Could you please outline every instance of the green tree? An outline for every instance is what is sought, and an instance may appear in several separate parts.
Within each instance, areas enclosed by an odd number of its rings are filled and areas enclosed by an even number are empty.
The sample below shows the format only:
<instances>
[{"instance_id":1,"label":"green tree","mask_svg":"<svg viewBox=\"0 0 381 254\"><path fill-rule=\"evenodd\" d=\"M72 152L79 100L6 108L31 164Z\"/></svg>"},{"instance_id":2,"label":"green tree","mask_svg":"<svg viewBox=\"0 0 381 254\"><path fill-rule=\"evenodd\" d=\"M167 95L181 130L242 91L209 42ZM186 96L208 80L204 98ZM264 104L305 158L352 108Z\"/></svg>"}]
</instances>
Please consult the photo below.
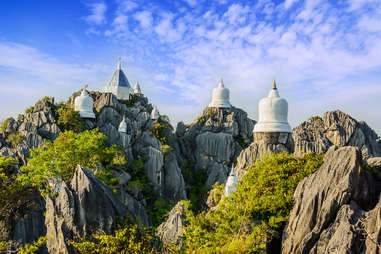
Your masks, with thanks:
<instances>
[{"instance_id":1,"label":"green tree","mask_svg":"<svg viewBox=\"0 0 381 254\"><path fill-rule=\"evenodd\" d=\"M31 150L31 157L26 165L21 168L22 174L18 178L23 184L32 186L38 188L44 196L51 191L48 183L52 179L67 181L70 180L74 173L77 165L80 165L91 169L95 169L101 164L105 166L105 170L118 169L123 168L127 163L124 153L121 148L115 145L110 147L106 142L107 137L96 129L77 133L71 131L61 132L57 139L53 141L45 141L43 146Z\"/></svg>"},{"instance_id":2,"label":"green tree","mask_svg":"<svg viewBox=\"0 0 381 254\"><path fill-rule=\"evenodd\" d=\"M129 254L160 253L153 248L153 243L157 240L153 228L141 228L137 225L126 224L122 229L117 230L114 234L110 235L95 235L90 239L80 239L77 241L70 241L69 244L76 248L79 253L110 254L116 253Z\"/></svg>"},{"instance_id":3,"label":"green tree","mask_svg":"<svg viewBox=\"0 0 381 254\"><path fill-rule=\"evenodd\" d=\"M21 142L22 144L23 139L23 135L20 133L13 133L8 136L8 140L12 145L13 147L17 147Z\"/></svg>"},{"instance_id":4,"label":"green tree","mask_svg":"<svg viewBox=\"0 0 381 254\"><path fill-rule=\"evenodd\" d=\"M11 216L20 217L23 215L23 209L25 209L29 203L28 196L34 191L31 189L23 186L17 178L16 170L18 163L15 159L6 157L0 157L0 220L8 218Z\"/></svg>"},{"instance_id":5,"label":"green tree","mask_svg":"<svg viewBox=\"0 0 381 254\"><path fill-rule=\"evenodd\" d=\"M271 239L271 235L275 230L280 229L288 217L289 212L292 207L293 195L295 189L298 183L315 169L319 167L322 162L323 155L310 154L300 158L295 158L291 155L286 153L282 153L263 158L254 165L243 178L237 187L237 191L228 197L224 197L215 209L195 215L190 210L186 213L189 224L184 229L184 237L185 239L183 251L187 253L250 253L263 250L267 240Z\"/></svg>"},{"instance_id":6,"label":"green tree","mask_svg":"<svg viewBox=\"0 0 381 254\"><path fill-rule=\"evenodd\" d=\"M83 120L80 116L79 112L73 110L73 106L69 104L61 104L59 109L57 110L58 116L58 123L62 129L67 130L72 130L76 132L80 132L84 129L84 125Z\"/></svg>"}]
</instances>

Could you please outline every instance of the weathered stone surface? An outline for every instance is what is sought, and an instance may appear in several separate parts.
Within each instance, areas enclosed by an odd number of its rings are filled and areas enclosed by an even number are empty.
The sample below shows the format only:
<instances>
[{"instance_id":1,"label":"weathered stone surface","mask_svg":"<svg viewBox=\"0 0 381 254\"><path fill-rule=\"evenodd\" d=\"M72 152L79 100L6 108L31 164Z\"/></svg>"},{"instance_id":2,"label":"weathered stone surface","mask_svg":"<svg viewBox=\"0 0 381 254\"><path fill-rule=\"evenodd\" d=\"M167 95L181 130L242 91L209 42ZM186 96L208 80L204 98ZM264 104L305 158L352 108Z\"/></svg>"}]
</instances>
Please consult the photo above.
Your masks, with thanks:
<instances>
[{"instance_id":1,"label":"weathered stone surface","mask_svg":"<svg viewBox=\"0 0 381 254\"><path fill-rule=\"evenodd\" d=\"M335 250L338 253L357 253L363 246L362 230L358 225L359 221L364 215L363 209L368 209L372 208L379 197L375 190L376 190L374 181L367 171L362 170L362 162L361 155L358 149L354 147L331 147L325 156L323 165L312 174L299 183L294 194L295 204L290 214L290 218L283 235L282 253L330 253Z\"/></svg>"},{"instance_id":2,"label":"weathered stone surface","mask_svg":"<svg viewBox=\"0 0 381 254\"><path fill-rule=\"evenodd\" d=\"M249 147L242 151L237 159L237 164L235 168L238 178L241 178L246 172L248 168L254 165L255 161L260 159L264 156L273 153L279 153L283 152L292 153L294 146L291 133L254 133L254 141Z\"/></svg>"},{"instance_id":3,"label":"weathered stone surface","mask_svg":"<svg viewBox=\"0 0 381 254\"><path fill-rule=\"evenodd\" d=\"M335 145L340 147L345 146L355 146L359 148L364 159L366 159L370 157L381 156L381 146L377 141L377 135L365 122L361 121L358 122L348 115L338 110L325 113L323 119L319 119L312 121L308 121L304 122L297 127L293 129L293 137L295 144L295 155L300 156L308 152L322 153L326 152L330 146Z\"/></svg>"},{"instance_id":4,"label":"weathered stone surface","mask_svg":"<svg viewBox=\"0 0 381 254\"><path fill-rule=\"evenodd\" d=\"M181 158L186 158L194 168L193 170L204 169L207 173L207 179L205 184L210 187L217 181L223 183L226 179L232 165L242 150L252 142L252 132L255 122L247 117L247 113L240 109L232 107L230 108L206 108L200 117L196 121L189 125L184 125L181 121L177 127L176 134L179 140L178 145L181 156Z\"/></svg>"},{"instance_id":5,"label":"weathered stone surface","mask_svg":"<svg viewBox=\"0 0 381 254\"><path fill-rule=\"evenodd\" d=\"M67 245L66 241L76 237L89 236L94 233L103 233L110 234L115 229L117 216L124 218L127 212L127 207L120 202L109 187L95 177L90 170L78 166L74 176L69 185L62 183L57 198L53 199L47 198L45 223L47 228L47 235L51 236L47 239L47 247L50 253L74 253L72 249Z\"/></svg>"},{"instance_id":6,"label":"weathered stone surface","mask_svg":"<svg viewBox=\"0 0 381 254\"><path fill-rule=\"evenodd\" d=\"M367 160L367 164L370 166L381 170L381 157L372 157L374 158L370 158Z\"/></svg>"},{"instance_id":7,"label":"weathered stone surface","mask_svg":"<svg viewBox=\"0 0 381 254\"><path fill-rule=\"evenodd\" d=\"M362 253L369 254L381 254L381 195L377 204L373 209L368 212L365 213L365 218L362 223L363 224L361 225L366 227L364 229L366 238L365 243L364 252Z\"/></svg>"},{"instance_id":8,"label":"weathered stone surface","mask_svg":"<svg viewBox=\"0 0 381 254\"><path fill-rule=\"evenodd\" d=\"M185 208L184 204L180 201L168 214L168 217L166 221L161 224L158 228L158 236L160 237L164 244L169 245L175 244L181 246L182 244L180 236L181 237L183 233L183 228L186 224L185 212Z\"/></svg>"}]
</instances>

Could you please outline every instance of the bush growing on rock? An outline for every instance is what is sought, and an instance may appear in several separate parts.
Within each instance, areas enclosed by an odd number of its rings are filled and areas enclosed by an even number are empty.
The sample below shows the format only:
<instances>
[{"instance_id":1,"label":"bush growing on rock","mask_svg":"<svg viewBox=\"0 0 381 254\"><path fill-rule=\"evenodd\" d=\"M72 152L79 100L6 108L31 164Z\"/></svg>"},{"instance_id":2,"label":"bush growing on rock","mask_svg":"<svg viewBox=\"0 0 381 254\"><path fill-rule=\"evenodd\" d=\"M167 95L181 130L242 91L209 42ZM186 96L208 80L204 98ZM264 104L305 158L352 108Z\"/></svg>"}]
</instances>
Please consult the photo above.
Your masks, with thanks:
<instances>
[{"instance_id":1,"label":"bush growing on rock","mask_svg":"<svg viewBox=\"0 0 381 254\"><path fill-rule=\"evenodd\" d=\"M8 127L9 124L12 119L13 118L8 118L2 122L0 126L0 132L4 132Z\"/></svg>"},{"instance_id":2,"label":"bush growing on rock","mask_svg":"<svg viewBox=\"0 0 381 254\"><path fill-rule=\"evenodd\" d=\"M73 175L78 164L91 169L95 169L101 164L105 166L105 170L118 169L126 165L127 161L123 152L120 147L114 145L110 147L106 142L107 137L96 129L79 133L72 131L61 132L57 139L53 141L45 141L43 146L31 150L31 157L26 165L21 168L22 173L18 179L25 185L30 185L39 189L44 196L52 191L49 183L53 180L69 181Z\"/></svg>"},{"instance_id":3,"label":"bush growing on rock","mask_svg":"<svg viewBox=\"0 0 381 254\"><path fill-rule=\"evenodd\" d=\"M168 141L168 139L166 135L166 132L168 128L168 125L164 123L156 122L151 130L152 134L159 140L163 143L166 144Z\"/></svg>"},{"instance_id":4,"label":"bush growing on rock","mask_svg":"<svg viewBox=\"0 0 381 254\"><path fill-rule=\"evenodd\" d=\"M322 164L323 155L308 154L301 158L296 158L289 154L285 153L281 153L266 157L256 162L254 166L248 170L248 172L237 187L237 191L230 196L222 199L216 208L196 215L191 211L188 212L187 217L189 225L184 228L184 251L187 253L250 253L263 250L267 241L269 241L273 232L282 228L292 206L294 190L299 182L306 176Z\"/></svg>"},{"instance_id":5,"label":"bush growing on rock","mask_svg":"<svg viewBox=\"0 0 381 254\"><path fill-rule=\"evenodd\" d=\"M319 120L323 120L322 117L318 116L311 116L308 120L308 121L313 122Z\"/></svg>"},{"instance_id":6,"label":"bush growing on rock","mask_svg":"<svg viewBox=\"0 0 381 254\"><path fill-rule=\"evenodd\" d=\"M23 138L23 137L21 133L13 133L8 136L8 140L12 145L13 147L17 147L21 142L22 144Z\"/></svg>"},{"instance_id":7,"label":"bush growing on rock","mask_svg":"<svg viewBox=\"0 0 381 254\"><path fill-rule=\"evenodd\" d=\"M71 130L77 132L81 132L84 128L84 124L82 119L80 116L79 112L73 110L73 106L69 104L61 104L59 109L57 110L58 118L58 123L62 129L67 130Z\"/></svg>"},{"instance_id":8,"label":"bush growing on rock","mask_svg":"<svg viewBox=\"0 0 381 254\"><path fill-rule=\"evenodd\" d=\"M148 253L161 253L154 248L154 243L158 241L152 228L141 228L137 225L126 224L124 227L118 230L112 235L93 235L93 239L81 239L78 241L70 241L69 244L76 248L79 253L93 253L102 254L117 253L134 254L139 253L143 254Z\"/></svg>"}]
</instances>

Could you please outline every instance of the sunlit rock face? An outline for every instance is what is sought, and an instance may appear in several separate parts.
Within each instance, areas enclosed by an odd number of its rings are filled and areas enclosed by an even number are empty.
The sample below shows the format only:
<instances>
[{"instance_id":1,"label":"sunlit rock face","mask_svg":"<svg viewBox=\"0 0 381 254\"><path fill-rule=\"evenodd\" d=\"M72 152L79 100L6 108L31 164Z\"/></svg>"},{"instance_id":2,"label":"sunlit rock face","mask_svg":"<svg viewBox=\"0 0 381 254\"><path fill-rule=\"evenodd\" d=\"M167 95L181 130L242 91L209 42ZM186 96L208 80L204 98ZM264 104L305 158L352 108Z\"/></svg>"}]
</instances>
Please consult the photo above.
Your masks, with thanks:
<instances>
[{"instance_id":1,"label":"sunlit rock face","mask_svg":"<svg viewBox=\"0 0 381 254\"><path fill-rule=\"evenodd\" d=\"M134 92L126 76L121 67L121 58L119 58L117 69L114 72L106 86L102 89L102 92L107 92L112 93L120 100L128 100L131 94L135 93Z\"/></svg>"},{"instance_id":2,"label":"sunlit rock face","mask_svg":"<svg viewBox=\"0 0 381 254\"><path fill-rule=\"evenodd\" d=\"M210 104L209 103L209 107L224 108L230 108L231 106L230 101L229 103L230 95L229 89L225 88L222 78L221 81L219 83L217 88L213 89L212 98L212 100Z\"/></svg>"},{"instance_id":3,"label":"sunlit rock face","mask_svg":"<svg viewBox=\"0 0 381 254\"><path fill-rule=\"evenodd\" d=\"M93 111L93 105L94 101L89 95L86 89L84 88L81 93L80 96L76 97L75 100L74 104L75 106L75 111L78 111L81 117L84 118L90 118L94 119L95 117L95 115Z\"/></svg>"},{"instance_id":4,"label":"sunlit rock face","mask_svg":"<svg viewBox=\"0 0 381 254\"><path fill-rule=\"evenodd\" d=\"M269 93L268 97L261 99L259 103L259 122L255 125L254 132L278 132L291 133L292 131L290 126L288 122L288 103L284 98L280 98L278 89L274 80L273 86Z\"/></svg>"}]
</instances>

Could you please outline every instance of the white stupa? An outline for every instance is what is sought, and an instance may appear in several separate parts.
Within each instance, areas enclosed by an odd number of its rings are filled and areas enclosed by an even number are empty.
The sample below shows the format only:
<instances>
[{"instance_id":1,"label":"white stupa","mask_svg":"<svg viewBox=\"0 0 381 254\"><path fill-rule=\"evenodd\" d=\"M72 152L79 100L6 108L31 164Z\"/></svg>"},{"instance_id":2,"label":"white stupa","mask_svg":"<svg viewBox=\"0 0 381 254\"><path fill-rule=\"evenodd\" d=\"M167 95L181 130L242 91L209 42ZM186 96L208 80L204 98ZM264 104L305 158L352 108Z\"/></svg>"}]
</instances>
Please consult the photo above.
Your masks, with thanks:
<instances>
[{"instance_id":1,"label":"white stupa","mask_svg":"<svg viewBox=\"0 0 381 254\"><path fill-rule=\"evenodd\" d=\"M159 119L160 116L159 111L156 106L154 106L151 113L151 117L154 121L155 120Z\"/></svg>"},{"instance_id":2,"label":"white stupa","mask_svg":"<svg viewBox=\"0 0 381 254\"><path fill-rule=\"evenodd\" d=\"M126 76L121 68L121 58L119 57L117 68L114 72L106 86L102 89L102 92L109 92L114 94L118 99L123 100L128 100L130 94L133 94L133 90Z\"/></svg>"},{"instance_id":3,"label":"white stupa","mask_svg":"<svg viewBox=\"0 0 381 254\"><path fill-rule=\"evenodd\" d=\"M276 86L275 79L273 82L272 88L269 93L268 97L261 99L259 103L259 119L258 123L254 126L254 132L276 132L291 133L292 131L290 126L288 122L288 104L286 100L282 98L280 98L278 90Z\"/></svg>"},{"instance_id":4,"label":"white stupa","mask_svg":"<svg viewBox=\"0 0 381 254\"><path fill-rule=\"evenodd\" d=\"M210 104L209 103L209 107L226 108L230 108L231 106L230 102L229 101L230 94L229 89L225 88L222 78L221 79L217 88L213 89L212 98L212 100Z\"/></svg>"},{"instance_id":5,"label":"white stupa","mask_svg":"<svg viewBox=\"0 0 381 254\"><path fill-rule=\"evenodd\" d=\"M86 85L82 90L80 96L78 96L75 98L74 105L74 110L79 112L80 116L83 118L95 118L95 115L93 111L93 100L89 95L86 89L88 86Z\"/></svg>"},{"instance_id":6,"label":"white stupa","mask_svg":"<svg viewBox=\"0 0 381 254\"><path fill-rule=\"evenodd\" d=\"M238 179L235 173L235 170L233 166L230 173L230 174L226 182L225 187L225 196L230 196L231 193L236 191L236 187L238 184Z\"/></svg>"},{"instance_id":7,"label":"white stupa","mask_svg":"<svg viewBox=\"0 0 381 254\"><path fill-rule=\"evenodd\" d=\"M137 81L134 87L133 88L134 94L141 95L142 94L139 82Z\"/></svg>"},{"instance_id":8,"label":"white stupa","mask_svg":"<svg viewBox=\"0 0 381 254\"><path fill-rule=\"evenodd\" d=\"M123 115L123 119L120 124L118 130L119 132L123 133L127 133L127 125L125 117L125 115Z\"/></svg>"}]
</instances>

